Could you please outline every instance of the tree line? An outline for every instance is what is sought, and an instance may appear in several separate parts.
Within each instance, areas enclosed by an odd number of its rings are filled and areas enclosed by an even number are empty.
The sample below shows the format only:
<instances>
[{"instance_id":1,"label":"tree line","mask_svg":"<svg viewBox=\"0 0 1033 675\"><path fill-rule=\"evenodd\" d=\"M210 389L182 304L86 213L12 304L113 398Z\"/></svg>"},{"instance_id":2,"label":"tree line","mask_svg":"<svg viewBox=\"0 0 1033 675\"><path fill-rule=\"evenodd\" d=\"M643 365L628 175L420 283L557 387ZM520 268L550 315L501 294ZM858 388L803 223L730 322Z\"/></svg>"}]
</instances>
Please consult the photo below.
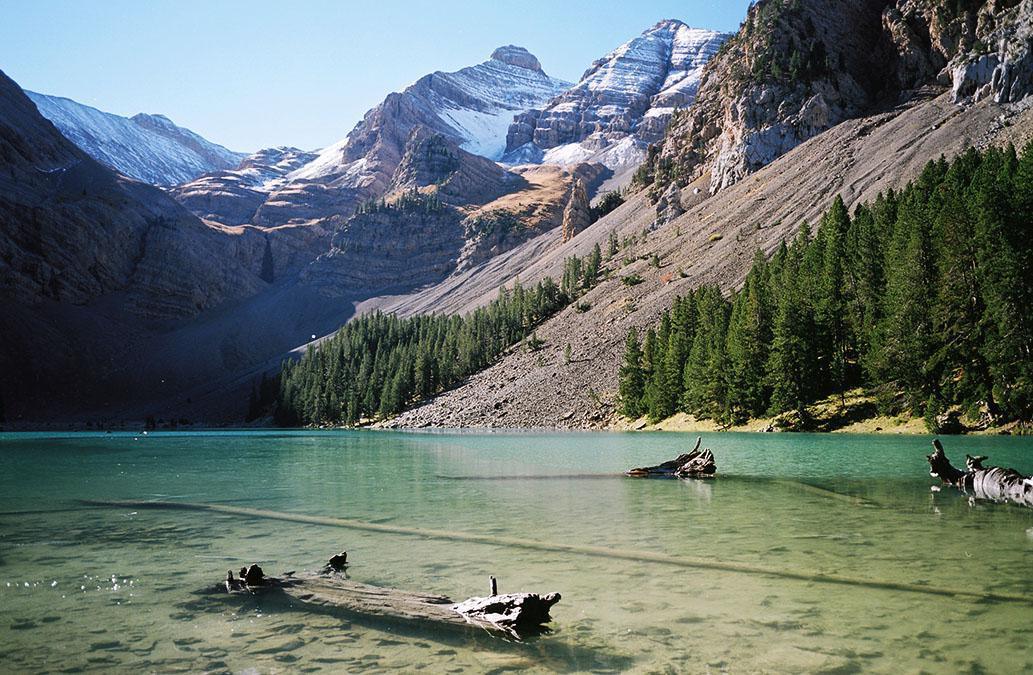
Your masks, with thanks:
<instances>
[{"instance_id":1,"label":"tree line","mask_svg":"<svg viewBox=\"0 0 1033 675\"><path fill-rule=\"evenodd\" d=\"M807 223L769 259L758 252L742 287L727 298L714 286L704 286L677 300L642 340L634 329L629 332L620 377L620 411L631 419L646 415L655 422L680 411L732 425L755 417L793 413L798 424L806 428L809 403L861 386L873 393L880 413L921 415L934 432L948 409L991 423L1031 419L1033 411L1033 142L1019 156L1014 149L969 150L955 160L930 162L916 180L899 192L890 191L850 213L838 196L813 233Z\"/></svg>"},{"instance_id":2,"label":"tree line","mask_svg":"<svg viewBox=\"0 0 1033 675\"><path fill-rule=\"evenodd\" d=\"M539 344L532 331L538 324L579 297L597 282L602 254L597 245L589 256L567 258L560 286L549 277L526 289L517 281L511 289L501 288L496 299L465 315L420 315L404 318L378 312L355 318L321 344L306 351L300 360L283 362L274 406L276 422L284 426L319 424L355 425L377 418L390 417L421 400L455 386L460 380L491 365L506 349L525 340ZM269 386L264 384L251 394L249 417L264 408L262 391Z\"/></svg>"}]
</instances>

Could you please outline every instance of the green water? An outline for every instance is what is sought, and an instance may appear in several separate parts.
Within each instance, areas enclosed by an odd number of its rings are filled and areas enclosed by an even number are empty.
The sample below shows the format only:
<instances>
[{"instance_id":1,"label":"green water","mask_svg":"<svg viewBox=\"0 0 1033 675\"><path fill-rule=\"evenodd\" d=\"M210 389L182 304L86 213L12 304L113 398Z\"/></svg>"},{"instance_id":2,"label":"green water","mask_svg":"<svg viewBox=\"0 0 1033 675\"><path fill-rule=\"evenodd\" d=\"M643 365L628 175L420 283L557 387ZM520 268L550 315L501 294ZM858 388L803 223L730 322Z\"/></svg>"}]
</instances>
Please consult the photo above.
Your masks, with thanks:
<instances>
[{"instance_id":1,"label":"green water","mask_svg":"<svg viewBox=\"0 0 1033 675\"><path fill-rule=\"evenodd\" d=\"M309 672L575 670L657 672L1017 672L1033 670L1033 604L889 590L865 583L843 584L630 559L628 554L653 553L677 559L736 563L778 572L828 575L1033 598L1033 512L1003 505L972 504L954 491L931 492L924 458L929 438L738 434L705 437L716 456L721 477L708 482L591 477L540 479L544 476L610 473L671 458L695 439L679 434L416 434L357 432L221 432L132 434L0 434L0 671ZM353 618L309 612L271 599L220 596L203 592L230 569L258 560L268 572L315 568L341 548L349 551L352 579L460 598L485 594L489 574L500 578L500 591L560 591L552 635L524 645L395 629ZM158 499L213 503L613 550L621 558L183 511L84 507L80 499ZM957 462L968 452L1033 473L1033 438L951 438L945 448Z\"/></svg>"}]
</instances>

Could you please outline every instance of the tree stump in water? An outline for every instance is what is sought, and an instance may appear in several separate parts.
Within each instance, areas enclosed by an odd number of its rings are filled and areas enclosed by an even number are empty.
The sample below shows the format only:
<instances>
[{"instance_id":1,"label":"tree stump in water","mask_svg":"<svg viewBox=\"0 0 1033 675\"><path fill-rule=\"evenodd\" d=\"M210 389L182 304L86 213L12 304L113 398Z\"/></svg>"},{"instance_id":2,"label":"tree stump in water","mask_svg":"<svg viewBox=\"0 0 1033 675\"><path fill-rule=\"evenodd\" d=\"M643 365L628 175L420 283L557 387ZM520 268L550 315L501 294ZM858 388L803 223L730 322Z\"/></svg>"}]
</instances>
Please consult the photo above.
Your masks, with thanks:
<instances>
[{"instance_id":1,"label":"tree stump in water","mask_svg":"<svg viewBox=\"0 0 1033 675\"><path fill-rule=\"evenodd\" d=\"M341 552L330 557L326 565L322 569L323 574L339 573L345 571L348 566L346 550Z\"/></svg>"},{"instance_id":2,"label":"tree stump in water","mask_svg":"<svg viewBox=\"0 0 1033 675\"><path fill-rule=\"evenodd\" d=\"M1033 477L1024 476L1015 469L996 467L984 468L983 463L988 457L966 455L966 470L963 471L953 466L946 456L941 443L937 439L933 441L934 452L927 456L930 467L930 475L939 479L945 484L950 485L972 495L974 498L1002 503L1009 502L1026 507L1033 508Z\"/></svg>"},{"instance_id":3,"label":"tree stump in water","mask_svg":"<svg viewBox=\"0 0 1033 675\"><path fill-rule=\"evenodd\" d=\"M551 593L544 596L526 593L495 595L483 598L475 597L453 606L453 610L467 618L500 627L517 635L538 629L544 624L552 620L548 610L561 599L560 593Z\"/></svg>"},{"instance_id":4,"label":"tree stump in water","mask_svg":"<svg viewBox=\"0 0 1033 675\"><path fill-rule=\"evenodd\" d=\"M695 446L691 452L680 455L676 458L654 466L634 468L627 471L625 475L633 477L666 477L689 478L712 478L716 471L716 462L710 449L699 450L703 438L698 437Z\"/></svg>"}]
</instances>

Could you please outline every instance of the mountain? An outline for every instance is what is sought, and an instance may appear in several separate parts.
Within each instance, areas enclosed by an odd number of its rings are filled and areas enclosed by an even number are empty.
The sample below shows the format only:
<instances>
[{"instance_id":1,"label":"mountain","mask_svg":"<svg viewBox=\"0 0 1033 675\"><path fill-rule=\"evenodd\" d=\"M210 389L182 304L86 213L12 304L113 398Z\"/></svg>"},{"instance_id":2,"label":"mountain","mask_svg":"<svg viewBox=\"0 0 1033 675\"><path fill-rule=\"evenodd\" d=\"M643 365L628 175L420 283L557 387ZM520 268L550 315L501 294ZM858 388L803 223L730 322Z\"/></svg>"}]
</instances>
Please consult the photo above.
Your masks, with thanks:
<instances>
[{"instance_id":1,"label":"mountain","mask_svg":"<svg viewBox=\"0 0 1033 675\"><path fill-rule=\"evenodd\" d=\"M287 175L315 159L318 153L306 152L290 146L264 149L245 157L237 168L207 173L193 180L174 187L171 192L175 199L197 216L229 226L249 224L260 206L265 202L270 192L283 185Z\"/></svg>"},{"instance_id":2,"label":"mountain","mask_svg":"<svg viewBox=\"0 0 1033 675\"><path fill-rule=\"evenodd\" d=\"M495 160L499 159L505 149L507 132L515 114L540 105L569 88L571 84L546 75L536 57L522 47L509 45L497 48L486 62L450 73L436 72L424 76L401 92L388 95L384 102L368 112L346 139L324 150L316 160L293 175L297 178L312 179L347 173L351 164L364 158L377 144L386 142L403 143L410 129L418 123L451 138L464 150Z\"/></svg>"},{"instance_id":3,"label":"mountain","mask_svg":"<svg viewBox=\"0 0 1033 675\"><path fill-rule=\"evenodd\" d=\"M757 251L770 256L806 222L815 223L838 195L849 208L916 179L928 162L961 154L967 148L1026 144L1033 141L1033 94L1028 73L1032 0L978 4L973 10L945 1L768 0L754 4L733 43L706 66L696 105L677 117L643 171L662 188L656 194L643 182L624 204L561 246L543 244L557 232L535 238L493 260L490 267L448 282L448 292L431 289L392 301L397 312L468 311L487 302L489 286L561 277L566 256L586 256L596 243L605 248L612 232L622 244L618 254L604 262L601 282L578 302L535 328L539 350L513 349L485 371L389 422L393 426L600 428L608 424L616 410L617 375L629 329L655 328L662 312L670 309L675 299L704 284L714 284L726 291L740 287ZM781 76L790 67L796 76Z\"/></svg>"},{"instance_id":4,"label":"mountain","mask_svg":"<svg viewBox=\"0 0 1033 675\"><path fill-rule=\"evenodd\" d=\"M678 20L665 20L593 63L575 86L549 102L547 106L522 113L508 129L504 161L511 164L527 162L566 163L598 161L616 170L639 164L644 157L647 145L660 139L674 110L689 106L694 101L704 67L731 35L709 30L695 29Z\"/></svg>"},{"instance_id":5,"label":"mountain","mask_svg":"<svg viewBox=\"0 0 1033 675\"><path fill-rule=\"evenodd\" d=\"M4 321L0 321L0 391L9 420L81 419L85 415L114 415L129 406L135 419L155 400L161 401L156 410L182 409L194 386L204 390L213 377L238 377L241 371L275 357L308 338L312 332L334 330L350 308L289 284L299 268L325 250L329 235L318 228L281 228L271 232L252 227L230 228L202 223L161 189L129 179L90 157L62 134L13 81L0 72L0 297L4 304Z\"/></svg>"},{"instance_id":6,"label":"mountain","mask_svg":"<svg viewBox=\"0 0 1033 675\"><path fill-rule=\"evenodd\" d=\"M360 204L386 194L413 128L423 127L450 140L466 153L498 160L505 148L506 131L515 114L542 104L569 87L569 83L547 76L537 58L521 47L505 46L496 49L486 62L454 72L435 72L422 77L403 91L389 94L381 103L366 113L345 139L322 150L315 158L287 174L283 180L261 186L230 185L236 180L226 174L204 178L176 191L179 198L199 215L224 223L248 222L265 227L316 222L331 216L352 213Z\"/></svg>"},{"instance_id":7,"label":"mountain","mask_svg":"<svg viewBox=\"0 0 1033 675\"><path fill-rule=\"evenodd\" d=\"M43 116L48 119L69 139L93 158L132 178L155 185L174 185L191 180L207 172L236 167L244 155L229 150L175 124L164 115L138 114L130 118L107 113L69 99L26 91Z\"/></svg>"},{"instance_id":8,"label":"mountain","mask_svg":"<svg viewBox=\"0 0 1033 675\"><path fill-rule=\"evenodd\" d=\"M754 5L740 31L705 71L695 105L672 122L662 143L651 156L641 175L655 201L672 185L715 192L727 188L803 142L848 119L892 107L913 98L921 88L950 86L955 102L969 96L994 98L998 103L1018 100L1032 91L1030 29L1033 3L1013 0L984 3L956 3L937 0L869 0L825 6L820 3L767 0Z\"/></svg>"}]
</instances>

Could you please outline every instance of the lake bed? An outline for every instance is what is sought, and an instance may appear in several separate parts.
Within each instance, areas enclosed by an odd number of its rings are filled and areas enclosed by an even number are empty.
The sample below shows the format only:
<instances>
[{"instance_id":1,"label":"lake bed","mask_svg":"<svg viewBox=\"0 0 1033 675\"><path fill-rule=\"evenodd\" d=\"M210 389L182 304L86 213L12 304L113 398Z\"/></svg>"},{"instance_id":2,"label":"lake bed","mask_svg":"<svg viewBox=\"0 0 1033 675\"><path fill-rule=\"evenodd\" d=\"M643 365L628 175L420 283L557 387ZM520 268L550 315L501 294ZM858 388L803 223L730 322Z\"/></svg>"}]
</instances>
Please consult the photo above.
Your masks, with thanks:
<instances>
[{"instance_id":1,"label":"lake bed","mask_svg":"<svg viewBox=\"0 0 1033 675\"><path fill-rule=\"evenodd\" d=\"M0 434L0 661L11 671L342 671L541 671L802 672L1015 672L1033 669L1027 642L1033 623L1032 603L939 595L939 589L1033 598L1033 512L1006 505L972 504L954 490L933 491L925 458L931 438L789 434L710 434L703 441L716 455L719 477L706 481L644 480L615 475L629 467L658 463L691 448L695 435L671 433L433 433L277 431L134 434ZM564 599L552 609L554 634L523 645L397 629L256 597L228 597L202 592L245 563L258 562L270 573L318 568L330 554L348 550L353 580L463 598L486 593L489 574L499 578L500 591L561 592ZM119 499L213 503L495 538L499 543L338 527L217 513L89 507L79 501ZM1033 438L959 437L944 440L948 455L960 465L966 453L990 455L989 462L1033 473ZM879 586L886 582L910 584L916 592ZM513 543L514 539L539 542L537 549ZM807 575L851 580L834 584ZM615 556L578 552L602 548Z\"/></svg>"}]
</instances>

